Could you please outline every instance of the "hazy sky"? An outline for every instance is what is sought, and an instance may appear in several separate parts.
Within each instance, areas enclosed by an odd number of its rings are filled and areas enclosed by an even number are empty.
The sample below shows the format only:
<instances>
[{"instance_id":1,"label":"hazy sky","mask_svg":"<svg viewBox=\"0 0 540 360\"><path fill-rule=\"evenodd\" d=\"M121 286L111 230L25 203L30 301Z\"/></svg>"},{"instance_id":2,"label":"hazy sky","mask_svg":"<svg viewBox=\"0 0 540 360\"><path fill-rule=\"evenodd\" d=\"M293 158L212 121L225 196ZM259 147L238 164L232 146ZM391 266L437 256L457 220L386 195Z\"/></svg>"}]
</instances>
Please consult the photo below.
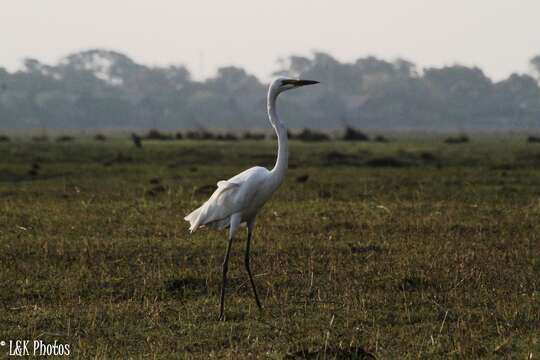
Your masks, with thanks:
<instances>
[{"instance_id":1,"label":"hazy sky","mask_svg":"<svg viewBox=\"0 0 540 360\"><path fill-rule=\"evenodd\" d=\"M390 59L404 57L422 66L438 66L457 63L481 66L492 78L501 79L516 71L527 72L529 59L540 52L540 0L393 0L348 1L312 0L227 0L169 0L94 0L90 1L62 0L8 0L3 2L0 14L0 65L12 70L18 67L23 57L34 57L51 64L70 52L97 47L118 50L145 64L185 64L196 78L211 75L219 65L240 65L264 79L276 68L276 59L291 54L308 55L314 50L329 52L339 60L348 61L369 55Z\"/></svg>"}]
</instances>

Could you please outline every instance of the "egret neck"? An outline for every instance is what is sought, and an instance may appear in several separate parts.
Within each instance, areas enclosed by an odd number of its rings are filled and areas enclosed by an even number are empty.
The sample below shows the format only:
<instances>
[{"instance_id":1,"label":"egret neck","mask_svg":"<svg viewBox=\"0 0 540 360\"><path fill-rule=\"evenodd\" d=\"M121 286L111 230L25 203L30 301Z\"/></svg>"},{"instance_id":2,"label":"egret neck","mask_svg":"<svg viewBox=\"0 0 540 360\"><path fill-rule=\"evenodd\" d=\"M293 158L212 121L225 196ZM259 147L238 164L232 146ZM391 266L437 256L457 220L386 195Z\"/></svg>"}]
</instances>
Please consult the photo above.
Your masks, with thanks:
<instances>
[{"instance_id":1,"label":"egret neck","mask_svg":"<svg viewBox=\"0 0 540 360\"><path fill-rule=\"evenodd\" d=\"M279 93L271 90L268 94L267 104L269 120L276 133L278 142L278 153L275 165L271 171L271 176L276 187L281 184L285 176L288 166L288 146L287 127L279 119L276 109L276 101Z\"/></svg>"}]
</instances>

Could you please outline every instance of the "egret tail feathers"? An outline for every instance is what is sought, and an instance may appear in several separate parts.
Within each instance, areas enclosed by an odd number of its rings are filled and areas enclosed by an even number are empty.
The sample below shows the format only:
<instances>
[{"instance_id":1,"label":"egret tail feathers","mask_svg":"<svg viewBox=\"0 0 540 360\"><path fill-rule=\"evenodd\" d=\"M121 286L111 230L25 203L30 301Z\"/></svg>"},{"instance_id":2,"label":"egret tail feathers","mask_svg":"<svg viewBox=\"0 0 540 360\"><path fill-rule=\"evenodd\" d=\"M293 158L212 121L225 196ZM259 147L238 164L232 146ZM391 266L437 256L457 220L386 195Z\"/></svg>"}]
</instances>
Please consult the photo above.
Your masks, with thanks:
<instances>
[{"instance_id":1,"label":"egret tail feathers","mask_svg":"<svg viewBox=\"0 0 540 360\"><path fill-rule=\"evenodd\" d=\"M198 208L183 218L191 224L189 229L190 233L192 233L198 229L200 223L199 220L200 216L201 208Z\"/></svg>"}]
</instances>

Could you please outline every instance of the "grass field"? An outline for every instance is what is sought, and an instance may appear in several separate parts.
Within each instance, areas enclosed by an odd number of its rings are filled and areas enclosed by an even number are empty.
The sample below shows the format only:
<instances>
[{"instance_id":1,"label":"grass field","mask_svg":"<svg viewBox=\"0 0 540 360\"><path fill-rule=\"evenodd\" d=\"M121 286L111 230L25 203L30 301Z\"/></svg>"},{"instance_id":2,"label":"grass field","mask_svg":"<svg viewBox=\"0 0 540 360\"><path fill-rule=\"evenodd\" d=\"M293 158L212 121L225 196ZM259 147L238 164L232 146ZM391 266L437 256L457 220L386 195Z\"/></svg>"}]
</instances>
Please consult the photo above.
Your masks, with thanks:
<instances>
[{"instance_id":1,"label":"grass field","mask_svg":"<svg viewBox=\"0 0 540 360\"><path fill-rule=\"evenodd\" d=\"M25 141L0 144L0 340L33 339L70 344L73 358L91 359L150 358L201 358L340 359L495 358L540 359L540 146L514 140L496 142L485 139L467 144L448 145L438 141L397 141L383 144L342 142L314 144L292 142L288 178L259 216L252 246L252 267L264 310L258 313L243 265L244 231L234 244L230 266L225 322L218 322L221 264L226 246L226 232L204 229L190 236L182 216L205 201L216 182L253 165L273 165L275 142L146 142L141 150L119 140L98 143L88 140L62 144L34 144Z\"/></svg>"}]
</instances>

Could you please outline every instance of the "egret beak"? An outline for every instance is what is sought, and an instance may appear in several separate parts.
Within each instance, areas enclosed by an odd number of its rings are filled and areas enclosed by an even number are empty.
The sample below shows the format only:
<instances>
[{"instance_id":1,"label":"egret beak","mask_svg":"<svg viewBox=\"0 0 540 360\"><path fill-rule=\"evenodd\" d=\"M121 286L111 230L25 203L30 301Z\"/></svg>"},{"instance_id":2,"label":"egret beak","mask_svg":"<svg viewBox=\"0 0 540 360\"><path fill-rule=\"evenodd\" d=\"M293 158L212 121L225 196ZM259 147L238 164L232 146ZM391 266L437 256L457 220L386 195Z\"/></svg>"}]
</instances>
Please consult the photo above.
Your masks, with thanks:
<instances>
[{"instance_id":1,"label":"egret beak","mask_svg":"<svg viewBox=\"0 0 540 360\"><path fill-rule=\"evenodd\" d=\"M320 83L318 81L310 80L297 80L291 79L289 80L284 80L283 83L285 84L289 84L294 86L297 87L316 84Z\"/></svg>"}]
</instances>

